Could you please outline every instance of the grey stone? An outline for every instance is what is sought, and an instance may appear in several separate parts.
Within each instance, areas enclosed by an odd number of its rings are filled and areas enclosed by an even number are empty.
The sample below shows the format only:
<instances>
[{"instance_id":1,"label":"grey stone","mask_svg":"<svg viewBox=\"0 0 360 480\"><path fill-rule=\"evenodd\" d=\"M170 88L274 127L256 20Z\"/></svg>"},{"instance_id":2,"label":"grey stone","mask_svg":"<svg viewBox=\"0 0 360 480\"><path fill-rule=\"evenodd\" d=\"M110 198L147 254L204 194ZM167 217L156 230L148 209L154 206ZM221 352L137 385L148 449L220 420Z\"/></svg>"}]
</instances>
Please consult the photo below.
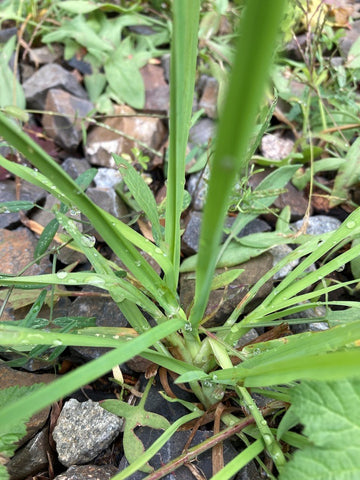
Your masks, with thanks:
<instances>
[{"instance_id":1,"label":"grey stone","mask_svg":"<svg viewBox=\"0 0 360 480\"><path fill-rule=\"evenodd\" d=\"M339 46L340 52L344 59L346 60L350 60L348 57L351 48L355 41L359 38L360 32L360 20L355 20L357 21L351 22L351 28L346 30L345 35L342 36L339 40Z\"/></svg>"},{"instance_id":2,"label":"grey stone","mask_svg":"<svg viewBox=\"0 0 360 480\"><path fill-rule=\"evenodd\" d=\"M293 251L289 245L283 244L279 244L281 245L276 245L271 248L270 252L273 257L273 266L277 265L280 261ZM293 260L276 272L273 277L273 280L278 280L286 277L291 271L294 268L299 264L299 260Z\"/></svg>"},{"instance_id":3,"label":"grey stone","mask_svg":"<svg viewBox=\"0 0 360 480\"><path fill-rule=\"evenodd\" d=\"M87 189L87 194L92 201L98 206L102 208L106 211L110 213L117 218L121 218L120 219L128 214L128 209L124 203L112 188L102 188L92 187ZM83 229L84 233L90 234L95 236L98 240L102 241L101 232L96 231L91 225L84 224ZM88 222L88 220L86 216L82 214L81 217L83 221Z\"/></svg>"},{"instance_id":4,"label":"grey stone","mask_svg":"<svg viewBox=\"0 0 360 480\"><path fill-rule=\"evenodd\" d=\"M303 323L295 324L291 325L291 329L294 333L313 332L319 332L327 330L329 327L327 322L322 321L314 322L308 323ZM322 317L326 316L326 308L320 305L320 306L313 308L306 309L291 315L284 317L284 320L289 319L298 319L296 318L305 319L315 319L318 317Z\"/></svg>"},{"instance_id":5,"label":"grey stone","mask_svg":"<svg viewBox=\"0 0 360 480\"><path fill-rule=\"evenodd\" d=\"M85 158L81 159L69 157L67 158L66 158L62 164L62 168L69 174L71 178L75 179L80 175L92 167L90 165Z\"/></svg>"},{"instance_id":6,"label":"grey stone","mask_svg":"<svg viewBox=\"0 0 360 480\"><path fill-rule=\"evenodd\" d=\"M80 85L72 74L57 64L51 63L42 67L23 84L27 105L30 108L43 110L44 108L47 91L52 88L60 88L80 98L87 99L87 93Z\"/></svg>"},{"instance_id":7,"label":"grey stone","mask_svg":"<svg viewBox=\"0 0 360 480\"><path fill-rule=\"evenodd\" d=\"M320 215L315 216L311 216L308 218L308 222L307 226L306 233L310 235L318 235L331 232L337 230L341 226L341 222L336 218L330 216ZM290 225L295 231L299 231L301 229L304 220L300 220Z\"/></svg>"},{"instance_id":8,"label":"grey stone","mask_svg":"<svg viewBox=\"0 0 360 480\"><path fill-rule=\"evenodd\" d=\"M56 448L60 461L63 465L68 466L87 463L94 459L101 451L108 447L120 432L123 422L120 418L104 409L97 403L90 400L86 402L81 403L74 399L71 399L65 403L53 432L53 437L56 443Z\"/></svg>"},{"instance_id":9,"label":"grey stone","mask_svg":"<svg viewBox=\"0 0 360 480\"><path fill-rule=\"evenodd\" d=\"M120 173L117 169L109 168L98 168L97 174L94 179L95 186L99 188L113 188L122 181L122 177Z\"/></svg>"},{"instance_id":10,"label":"grey stone","mask_svg":"<svg viewBox=\"0 0 360 480\"><path fill-rule=\"evenodd\" d=\"M161 64L164 70L164 75L165 79L168 84L170 83L170 54L166 54L161 57Z\"/></svg>"},{"instance_id":11,"label":"grey stone","mask_svg":"<svg viewBox=\"0 0 360 480\"><path fill-rule=\"evenodd\" d=\"M238 238L242 238L251 234L260 233L271 231L271 228L269 224L263 220L256 217L255 219L248 223L237 235ZM227 217L225 221L225 232L228 232L231 228L237 217Z\"/></svg>"},{"instance_id":12,"label":"grey stone","mask_svg":"<svg viewBox=\"0 0 360 480\"><path fill-rule=\"evenodd\" d=\"M38 48L32 48L28 50L29 57L31 61L37 65L47 64L52 63L62 57L64 48L59 44L52 44L51 47L47 46L43 46Z\"/></svg>"},{"instance_id":13,"label":"grey stone","mask_svg":"<svg viewBox=\"0 0 360 480\"><path fill-rule=\"evenodd\" d=\"M201 224L202 218L202 213L197 211L190 211L190 212L187 218L187 223L184 232L182 236L182 250L185 254L189 255L197 252L198 248L200 233Z\"/></svg>"},{"instance_id":14,"label":"grey stone","mask_svg":"<svg viewBox=\"0 0 360 480\"><path fill-rule=\"evenodd\" d=\"M0 43L5 43L12 37L17 34L17 27L12 27L8 28L0 29Z\"/></svg>"},{"instance_id":15,"label":"grey stone","mask_svg":"<svg viewBox=\"0 0 360 480\"><path fill-rule=\"evenodd\" d=\"M82 140L82 119L87 116L94 106L91 102L85 99L79 98L67 92L60 89L50 89L47 94L45 104L45 110L60 114L61 115L52 115L44 114L42 120L45 131L56 143L66 150L75 150Z\"/></svg>"},{"instance_id":16,"label":"grey stone","mask_svg":"<svg viewBox=\"0 0 360 480\"><path fill-rule=\"evenodd\" d=\"M216 127L214 120L207 118L203 118L198 121L190 130L189 135L189 142L192 146L201 145L207 145L210 139L214 138Z\"/></svg>"},{"instance_id":17,"label":"grey stone","mask_svg":"<svg viewBox=\"0 0 360 480\"><path fill-rule=\"evenodd\" d=\"M185 431L177 431L155 455L149 462L152 467L156 470L160 468L165 464L176 458L183 453L183 449L189 437L190 433ZM204 478L212 478L212 456L211 449L210 449L197 456L196 468L202 472ZM136 434L142 441L146 449L150 447L159 437L163 431L142 427L137 429ZM163 477L166 480L193 480L193 476L191 472L187 467L183 465L169 474ZM238 453L232 445L230 441L226 440L223 444L224 452L224 462L225 464L232 460ZM190 448L195 446L211 437L214 432L197 430L191 443ZM127 478L130 480L140 480L146 477L148 474L138 471ZM120 472L129 464L124 456L119 465Z\"/></svg>"},{"instance_id":18,"label":"grey stone","mask_svg":"<svg viewBox=\"0 0 360 480\"><path fill-rule=\"evenodd\" d=\"M16 452L7 465L7 469L10 476L10 480L22 480L30 476L33 476L42 471L47 470L48 462L47 452L49 451L48 435L49 433L47 428L40 432L23 447Z\"/></svg>"},{"instance_id":19,"label":"grey stone","mask_svg":"<svg viewBox=\"0 0 360 480\"><path fill-rule=\"evenodd\" d=\"M20 200L27 201L31 201L35 203L40 202L45 198L46 192L40 188L29 183L24 180L21 180L20 195ZM5 180L0 182L0 203L10 201L16 201L16 185L15 181L11 180ZM20 217L19 213L9 213L5 214L0 214L0 228L6 228L20 222Z\"/></svg>"},{"instance_id":20,"label":"grey stone","mask_svg":"<svg viewBox=\"0 0 360 480\"><path fill-rule=\"evenodd\" d=\"M238 340L235 348L238 349L242 348L249 343L254 340L259 336L255 328L252 328Z\"/></svg>"},{"instance_id":21,"label":"grey stone","mask_svg":"<svg viewBox=\"0 0 360 480\"><path fill-rule=\"evenodd\" d=\"M217 118L217 102L219 87L218 82L215 78L206 76L206 77L202 91L201 97L198 105L199 109L204 109L207 116L213 119Z\"/></svg>"},{"instance_id":22,"label":"grey stone","mask_svg":"<svg viewBox=\"0 0 360 480\"><path fill-rule=\"evenodd\" d=\"M206 166L204 170L191 175L190 176L187 182L187 191L191 194L192 198L192 205L195 210L201 211L203 208L205 203L208 187L208 181L210 174L208 166Z\"/></svg>"},{"instance_id":23,"label":"grey stone","mask_svg":"<svg viewBox=\"0 0 360 480\"><path fill-rule=\"evenodd\" d=\"M263 136L261 142L261 146L260 148L263 156L268 159L279 160L285 159L291 152L294 146L294 141L286 138L281 137L279 134L267 134Z\"/></svg>"},{"instance_id":24,"label":"grey stone","mask_svg":"<svg viewBox=\"0 0 360 480\"><path fill-rule=\"evenodd\" d=\"M96 325L99 327L129 327L128 322L115 303L109 297L93 296L79 296L72 304L68 314L71 316L92 317L96 317ZM78 347L71 347L72 350L84 360L89 361L97 358L110 349L98 347ZM104 294L104 291L99 292Z\"/></svg>"},{"instance_id":25,"label":"grey stone","mask_svg":"<svg viewBox=\"0 0 360 480\"><path fill-rule=\"evenodd\" d=\"M112 156L113 153L120 155L125 154L131 155L131 150L139 145L134 139L139 141L151 148L157 150L162 144L165 137L166 130L160 119L153 117L135 116L136 112L131 108L125 105L116 105L114 108L116 116L106 119L104 123L111 130L97 125L89 134L87 138L86 151L86 155L91 164L105 167L116 168L116 164ZM146 154L152 155L144 148ZM117 133L121 131L123 135Z\"/></svg>"},{"instance_id":26,"label":"grey stone","mask_svg":"<svg viewBox=\"0 0 360 480\"><path fill-rule=\"evenodd\" d=\"M102 466L94 465L74 465L69 468L63 473L55 477L54 480L109 480L118 473L118 471L115 466L109 465L100 465Z\"/></svg>"}]
</instances>

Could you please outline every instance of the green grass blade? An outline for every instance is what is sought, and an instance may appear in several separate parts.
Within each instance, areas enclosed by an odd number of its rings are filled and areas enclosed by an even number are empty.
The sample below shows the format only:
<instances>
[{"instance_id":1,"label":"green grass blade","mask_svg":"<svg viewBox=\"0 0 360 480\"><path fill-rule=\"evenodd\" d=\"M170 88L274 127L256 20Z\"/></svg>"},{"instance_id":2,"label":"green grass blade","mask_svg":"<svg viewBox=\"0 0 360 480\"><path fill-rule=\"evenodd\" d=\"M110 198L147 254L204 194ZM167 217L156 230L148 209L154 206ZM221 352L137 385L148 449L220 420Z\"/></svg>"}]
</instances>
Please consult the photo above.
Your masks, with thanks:
<instances>
[{"instance_id":1,"label":"green grass blade","mask_svg":"<svg viewBox=\"0 0 360 480\"><path fill-rule=\"evenodd\" d=\"M173 0L173 28L171 50L170 79L170 121L169 158L167 188L166 208L165 241L168 246L168 255L173 265L173 271L166 277L166 281L171 290L175 292L177 287L180 258L180 218L183 201L183 195L185 179L185 166L186 150L191 118L195 81L200 4L200 0Z\"/></svg>"},{"instance_id":2,"label":"green grass blade","mask_svg":"<svg viewBox=\"0 0 360 480\"><path fill-rule=\"evenodd\" d=\"M261 0L250 0L247 4L241 23L241 28L227 96L219 126L216 148L211 174L200 239L199 254L197 269L197 280L194 304L190 317L191 324L196 327L200 321L205 310L218 254L224 219L227 211L229 194L238 174L245 165L247 147L253 128L258 107L263 95L273 54L279 24L285 3L285 0L276 0L269 2Z\"/></svg>"},{"instance_id":3,"label":"green grass blade","mask_svg":"<svg viewBox=\"0 0 360 480\"><path fill-rule=\"evenodd\" d=\"M110 371L114 366L125 362L134 356L139 354L145 349L165 337L173 333L177 330L183 327L183 321L179 319L172 319L172 320L156 327L136 338L105 354L99 358L80 367L61 378L43 387L34 393L24 397L0 410L0 425L4 427L18 424L23 417L29 416L83 386L91 382Z\"/></svg>"},{"instance_id":4,"label":"green grass blade","mask_svg":"<svg viewBox=\"0 0 360 480\"><path fill-rule=\"evenodd\" d=\"M174 294L169 291L164 282L137 250L134 245L150 254L166 272L170 272L172 268L170 261L161 250L130 227L93 203L81 189L57 163L30 138L0 112L0 128L2 137L23 154L51 183L50 191L65 204L76 206L90 221L94 227L102 236L105 241L135 276L154 297L158 298L159 303L166 309L177 311L177 302ZM11 164L8 169L12 171Z\"/></svg>"}]
</instances>

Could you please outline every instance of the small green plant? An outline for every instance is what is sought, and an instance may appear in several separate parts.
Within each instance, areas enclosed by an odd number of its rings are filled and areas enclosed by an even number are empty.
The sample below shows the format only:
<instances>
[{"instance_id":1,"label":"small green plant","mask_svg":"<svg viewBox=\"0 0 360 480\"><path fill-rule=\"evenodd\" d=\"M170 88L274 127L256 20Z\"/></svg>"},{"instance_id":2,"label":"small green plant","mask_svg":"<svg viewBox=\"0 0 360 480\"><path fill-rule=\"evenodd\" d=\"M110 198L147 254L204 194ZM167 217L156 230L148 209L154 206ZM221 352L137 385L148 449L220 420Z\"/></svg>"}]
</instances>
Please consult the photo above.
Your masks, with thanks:
<instances>
[{"instance_id":1,"label":"small green plant","mask_svg":"<svg viewBox=\"0 0 360 480\"><path fill-rule=\"evenodd\" d=\"M285 1L250 0L243 11L232 71L219 125L214 154L210 163L211 171L198 254L180 264L180 217L183 210L187 137L190 125L195 80L200 0L174 0L171 54L171 108L165 227L160 222L158 209L152 193L144 180L126 159L114 155L132 197L151 224L154 242L149 241L129 226L101 209L90 200L84 191L89 179L75 182L11 120L0 113L0 127L3 138L26 157L37 170L0 158L0 166L52 193L61 203L54 211L55 221L44 230L36 256L44 255L59 226L64 228L73 247L82 251L93 267L89 272L62 271L36 276L0 276L0 286L21 289L43 289L47 287L93 285L109 293L133 328L103 328L73 324L74 330L34 328L28 318L22 326L7 322L0 323L0 343L5 348L44 346L55 348L71 345L112 347L103 356L0 408L0 427L8 432L14 431L19 421L106 373L115 366L139 355L179 375L177 383L188 383L205 410L219 403L227 392L249 414L224 413L220 418L227 428L187 453L187 459L236 433L244 442L244 451L212 478L226 480L265 450L277 468L274 474L263 464L270 478L289 479L300 460L304 463L303 470L308 472L315 459L319 472L326 467L327 455L317 455L321 446L326 453L347 443L343 433L325 444L309 427L312 418L301 407L299 395L311 403L311 388L318 393L316 398L318 411L329 410L328 388L342 398L344 386L357 392L360 361L358 342L360 331L358 302L326 300L328 293L341 287L354 285L358 280L340 284L329 284L325 277L359 256L360 210L355 210L336 232L316 236L294 235L287 228L288 211L281 212L276 232L235 240L237 233L258 214L252 210L240 212L226 242L221 245L224 220L231 202L230 196L241 172L246 170L254 141L255 119L263 98ZM206 329L202 324L211 289L215 286L226 286L242 272L238 270L215 275L216 268L226 259L227 264L237 265L278 243L298 243L297 248L258 281L220 327ZM321 305L326 305L326 317L333 328L319 333L306 333L264 341L245 347L240 351L236 348L238 340L252 327L277 325L285 316ZM154 416L150 425L166 430L149 450L134 457L129 454L130 466L114 477L119 480L142 468L181 424L202 415L204 411L182 402L191 412L171 426ZM299 166L286 164L269 175L255 191L257 208L268 208ZM126 267L126 272L103 257L95 247L95 239L82 234L73 220L64 214L70 209L80 210ZM249 311L245 309L260 289L277 271L294 259L299 265L280 282L259 306ZM195 270L196 286L193 304L187 315L181 307L178 297L179 271ZM136 419L143 421L146 416L142 401L137 408L116 403L106 402L105 407L130 419L125 440L125 452ZM353 395L354 403L338 401L345 411L344 418L356 411L354 426L358 427L358 395ZM260 410L252 397L250 389L274 400L265 408ZM160 277L142 255L141 250L153 258L163 270ZM305 448L291 460L282 445L284 441L290 448ZM354 456L352 466L354 480L360 472L359 457ZM306 425L305 435L289 430L300 422ZM279 426L271 418L284 412L293 403ZM162 468L156 475L162 475L174 470L175 464ZM334 480L340 468L338 464L327 476ZM318 270L309 272L308 267L321 260ZM144 312L154 319L156 326L151 327ZM325 430L324 423L319 420L317 428ZM20 208L15 205L4 205L5 209ZM334 309L340 307L344 309L339 316ZM341 249L352 242L350 249Z\"/></svg>"}]
</instances>

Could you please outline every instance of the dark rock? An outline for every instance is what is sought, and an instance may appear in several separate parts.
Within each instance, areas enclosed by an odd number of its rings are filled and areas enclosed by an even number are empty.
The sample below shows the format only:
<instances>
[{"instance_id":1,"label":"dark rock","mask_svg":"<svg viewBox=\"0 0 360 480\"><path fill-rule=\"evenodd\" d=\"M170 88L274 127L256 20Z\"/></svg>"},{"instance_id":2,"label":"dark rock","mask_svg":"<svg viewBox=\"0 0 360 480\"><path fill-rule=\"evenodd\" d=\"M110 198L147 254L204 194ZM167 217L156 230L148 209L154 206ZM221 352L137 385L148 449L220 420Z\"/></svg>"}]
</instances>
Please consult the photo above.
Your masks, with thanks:
<instances>
[{"instance_id":1,"label":"dark rock","mask_svg":"<svg viewBox=\"0 0 360 480\"><path fill-rule=\"evenodd\" d=\"M198 248L202 218L202 213L197 211L190 211L187 217L187 222L184 233L181 240L182 242L182 250L185 254L190 255L197 252Z\"/></svg>"},{"instance_id":2,"label":"dark rock","mask_svg":"<svg viewBox=\"0 0 360 480\"><path fill-rule=\"evenodd\" d=\"M106 211L110 213L115 217L120 219L128 214L128 210L125 204L112 188L99 188L95 187L93 188L88 188L86 193L93 202L98 206L102 208ZM83 229L85 233L93 235L101 241L102 239L100 232L97 232L92 226L84 224ZM81 215L83 221L88 222L86 215Z\"/></svg>"},{"instance_id":3,"label":"dark rock","mask_svg":"<svg viewBox=\"0 0 360 480\"><path fill-rule=\"evenodd\" d=\"M202 91L202 94L198 105L199 109L204 109L207 116L213 119L217 118L217 102L219 87L218 83L216 79L212 77L206 77Z\"/></svg>"},{"instance_id":4,"label":"dark rock","mask_svg":"<svg viewBox=\"0 0 360 480\"><path fill-rule=\"evenodd\" d=\"M273 267L277 264L284 258L293 251L289 245L283 244L279 244L281 245L276 245L272 247L269 251L273 257ZM283 267L277 272L273 275L273 280L278 280L286 277L290 271L294 268L299 264L299 259L293 260Z\"/></svg>"},{"instance_id":5,"label":"dark rock","mask_svg":"<svg viewBox=\"0 0 360 480\"><path fill-rule=\"evenodd\" d=\"M115 303L110 298L97 296L83 296L77 298L72 304L68 314L71 316L94 317L96 318L96 325L99 327L129 327L128 322ZM71 347L71 350L77 353L83 359L88 361L97 358L107 351L109 349L98 347L82 347Z\"/></svg>"},{"instance_id":6,"label":"dark rock","mask_svg":"<svg viewBox=\"0 0 360 480\"><path fill-rule=\"evenodd\" d=\"M94 107L92 103L85 99L79 98L65 91L58 89L50 89L46 95L45 110L56 113L53 115L43 114L42 123L47 134L54 139L56 143L66 150L76 150L82 139L82 120Z\"/></svg>"},{"instance_id":7,"label":"dark rock","mask_svg":"<svg viewBox=\"0 0 360 480\"><path fill-rule=\"evenodd\" d=\"M192 205L195 210L201 211L203 208L205 203L208 186L208 181L210 174L209 168L205 167L203 171L190 175L190 176L187 182L187 191L191 194L192 198Z\"/></svg>"},{"instance_id":8,"label":"dark rock","mask_svg":"<svg viewBox=\"0 0 360 480\"><path fill-rule=\"evenodd\" d=\"M242 264L236 268L243 268L245 271L233 282L226 288L214 290L210 293L209 301L204 316L207 320L205 323L206 327L210 327L222 325L227 318L253 285L272 268L273 258L271 254L266 253L258 257L251 259L247 262ZM182 307L187 313L193 301L195 289L195 280L193 272L188 273L182 273L180 277L180 299ZM268 281L259 291L254 299L248 307L251 308L268 295L272 288L272 282ZM217 269L216 274L222 273L225 269Z\"/></svg>"},{"instance_id":9,"label":"dark rock","mask_svg":"<svg viewBox=\"0 0 360 480\"><path fill-rule=\"evenodd\" d=\"M69 174L71 178L75 179L80 175L92 167L90 165L85 158L83 159L69 157L67 158L66 158L62 164L62 168Z\"/></svg>"},{"instance_id":10,"label":"dark rock","mask_svg":"<svg viewBox=\"0 0 360 480\"><path fill-rule=\"evenodd\" d=\"M247 224L237 235L238 238L244 237L251 234L260 233L271 231L271 228L269 224L263 220L256 218ZM236 217L227 217L225 223L225 232L231 229L232 226L236 219Z\"/></svg>"},{"instance_id":11,"label":"dark rock","mask_svg":"<svg viewBox=\"0 0 360 480\"><path fill-rule=\"evenodd\" d=\"M47 453L50 449L48 439L48 429L46 428L33 437L26 445L16 452L7 465L7 469L10 476L10 480L22 480L30 476L33 476L40 472L47 470L48 464L48 460Z\"/></svg>"},{"instance_id":12,"label":"dark rock","mask_svg":"<svg viewBox=\"0 0 360 480\"><path fill-rule=\"evenodd\" d=\"M37 242L33 234L27 228L18 228L15 230L11 231L4 229L0 229L0 258L1 272L5 274L16 274L34 260L34 254ZM26 275L37 275L51 272L51 263L43 256L39 264L35 264L26 270Z\"/></svg>"},{"instance_id":13,"label":"dark rock","mask_svg":"<svg viewBox=\"0 0 360 480\"><path fill-rule=\"evenodd\" d=\"M329 216L322 215L313 216L308 218L308 222L307 226L306 233L310 235L318 235L331 232L337 230L341 226L341 222L336 218ZM295 231L299 231L303 224L304 220L300 220L290 225Z\"/></svg>"},{"instance_id":14,"label":"dark rock","mask_svg":"<svg viewBox=\"0 0 360 480\"><path fill-rule=\"evenodd\" d=\"M0 371L0 383L1 389L3 389L15 386L31 386L38 383L48 383L56 379L55 375L51 374L37 374L25 372L10 368L5 365L1 364ZM33 415L27 423L26 426L27 433L18 443L19 447L23 445L38 432L45 424L48 418L50 411L50 407L46 407Z\"/></svg>"},{"instance_id":15,"label":"dark rock","mask_svg":"<svg viewBox=\"0 0 360 480\"><path fill-rule=\"evenodd\" d=\"M191 432L183 431L177 431L149 462L152 467L156 470L160 468L183 453L183 450ZM212 478L212 459L211 448L205 452L197 456L197 460L194 466L201 471L204 478ZM137 429L136 433L143 443L146 449L150 447L162 434L161 430L150 429L146 427L141 427ZM187 467L183 465L170 474L163 477L166 480L193 480L193 476L191 472ZM223 443L224 453L224 460L225 464L232 460L238 453L234 448L229 440ZM197 430L189 448L195 446L211 437L214 433L210 431L203 431ZM140 480L146 477L146 473L138 471L127 478L130 480ZM124 456L119 465L119 470L121 471L128 466L128 462Z\"/></svg>"},{"instance_id":16,"label":"dark rock","mask_svg":"<svg viewBox=\"0 0 360 480\"><path fill-rule=\"evenodd\" d=\"M91 64L88 62L81 60L77 59L75 56L68 60L67 63L68 65L73 68L79 71L81 74L86 75L91 75L93 72Z\"/></svg>"},{"instance_id":17,"label":"dark rock","mask_svg":"<svg viewBox=\"0 0 360 480\"><path fill-rule=\"evenodd\" d=\"M140 71L144 81L145 89L145 109L148 110L163 111L167 112L169 108L169 86L165 80L163 68L152 64L146 64Z\"/></svg>"},{"instance_id":18,"label":"dark rock","mask_svg":"<svg viewBox=\"0 0 360 480\"><path fill-rule=\"evenodd\" d=\"M80 85L72 74L57 64L51 63L40 68L33 76L23 83L23 86L27 102L28 108L44 110L46 95L49 89L60 88L80 98L87 99L87 93Z\"/></svg>"},{"instance_id":19,"label":"dark rock","mask_svg":"<svg viewBox=\"0 0 360 480\"><path fill-rule=\"evenodd\" d=\"M119 472L114 466L110 465L104 465L100 466L94 465L88 465L80 466L76 465L70 467L63 473L55 477L54 480L109 480Z\"/></svg>"},{"instance_id":20,"label":"dark rock","mask_svg":"<svg viewBox=\"0 0 360 480\"><path fill-rule=\"evenodd\" d=\"M277 134L267 134L262 137L261 143L261 147L260 147L262 155L267 159L280 160L284 159L290 155L294 146L294 141L286 138L284 138Z\"/></svg>"},{"instance_id":21,"label":"dark rock","mask_svg":"<svg viewBox=\"0 0 360 480\"><path fill-rule=\"evenodd\" d=\"M320 332L328 329L329 327L328 323L323 321L315 321L310 323L306 323L292 324L290 327L293 333L316 332ZM321 305L314 308L310 308L285 317L284 318L285 322L288 319L312 319L316 320L316 318L326 316L326 308Z\"/></svg>"},{"instance_id":22,"label":"dark rock","mask_svg":"<svg viewBox=\"0 0 360 480\"><path fill-rule=\"evenodd\" d=\"M192 146L199 145L207 145L210 139L214 138L216 126L215 122L211 119L207 118L203 118L198 121L190 130L189 135L189 142Z\"/></svg>"},{"instance_id":23,"label":"dark rock","mask_svg":"<svg viewBox=\"0 0 360 480\"><path fill-rule=\"evenodd\" d=\"M17 34L17 27L12 27L8 28L0 29L0 44L5 43L12 37Z\"/></svg>"},{"instance_id":24,"label":"dark rock","mask_svg":"<svg viewBox=\"0 0 360 480\"><path fill-rule=\"evenodd\" d=\"M53 432L53 437L56 443L56 447L60 461L63 465L68 466L87 463L95 458L103 449L107 448L120 432L123 422L119 417L105 410L97 403L90 400L81 404L76 399L71 399L65 403Z\"/></svg>"},{"instance_id":25,"label":"dark rock","mask_svg":"<svg viewBox=\"0 0 360 480\"><path fill-rule=\"evenodd\" d=\"M119 171L115 169L111 168L99 168L96 175L94 179L95 186L99 188L113 188L117 185L122 181L122 177Z\"/></svg>"},{"instance_id":26,"label":"dark rock","mask_svg":"<svg viewBox=\"0 0 360 480\"><path fill-rule=\"evenodd\" d=\"M88 159L92 164L112 168L116 168L116 164L112 157L113 153L120 155L125 154L130 155L133 148L140 145L131 138L136 139L149 147L156 150L161 146L165 135L165 128L159 118L142 116L138 117L128 115L135 115L135 111L130 107L123 105L116 105L114 114L119 116L106 119L104 123L110 128L123 133L123 135L97 125L90 133L87 138L86 153ZM140 147L147 153L149 153L146 148Z\"/></svg>"},{"instance_id":27,"label":"dark rock","mask_svg":"<svg viewBox=\"0 0 360 480\"><path fill-rule=\"evenodd\" d=\"M165 79L168 84L170 83L170 54L166 54L161 57L161 64L164 70L164 75Z\"/></svg>"},{"instance_id":28,"label":"dark rock","mask_svg":"<svg viewBox=\"0 0 360 480\"><path fill-rule=\"evenodd\" d=\"M27 182L21 179L20 196L20 200L27 201L31 201L35 203L41 202L45 198L46 192L42 189ZM5 180L0 182L0 203L10 201L16 201L16 183L12 180ZM20 221L19 213L9 213L5 214L0 214L0 228L4 228L12 226Z\"/></svg>"},{"instance_id":29,"label":"dark rock","mask_svg":"<svg viewBox=\"0 0 360 480\"><path fill-rule=\"evenodd\" d=\"M254 340L259 336L255 328L252 328L239 339L236 344L236 349L239 349L243 347L249 343Z\"/></svg>"}]
</instances>

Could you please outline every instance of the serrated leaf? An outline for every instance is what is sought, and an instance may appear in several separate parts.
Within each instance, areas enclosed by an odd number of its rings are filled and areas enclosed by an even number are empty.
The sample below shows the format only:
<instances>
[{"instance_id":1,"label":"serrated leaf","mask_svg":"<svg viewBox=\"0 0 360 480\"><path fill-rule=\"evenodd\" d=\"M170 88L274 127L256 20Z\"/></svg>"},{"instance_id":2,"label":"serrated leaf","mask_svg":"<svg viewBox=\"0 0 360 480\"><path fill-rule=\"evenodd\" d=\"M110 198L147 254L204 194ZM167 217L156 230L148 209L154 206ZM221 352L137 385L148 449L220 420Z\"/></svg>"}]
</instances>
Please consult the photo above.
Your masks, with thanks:
<instances>
[{"instance_id":1,"label":"serrated leaf","mask_svg":"<svg viewBox=\"0 0 360 480\"><path fill-rule=\"evenodd\" d=\"M324 480L357 480L360 476L360 379L352 379L333 382L304 382L291 390L292 406L290 407L299 418L304 426L304 434L307 435L312 444L302 450L296 451L291 461L286 464L280 475L280 480L307 480L311 479Z\"/></svg>"},{"instance_id":2,"label":"serrated leaf","mask_svg":"<svg viewBox=\"0 0 360 480\"><path fill-rule=\"evenodd\" d=\"M125 182L134 198L141 210L143 210L152 225L152 231L156 244L160 244L162 236L156 202L154 196L149 187L141 176L132 165L128 161L117 155L113 154L114 159Z\"/></svg>"}]
</instances>

